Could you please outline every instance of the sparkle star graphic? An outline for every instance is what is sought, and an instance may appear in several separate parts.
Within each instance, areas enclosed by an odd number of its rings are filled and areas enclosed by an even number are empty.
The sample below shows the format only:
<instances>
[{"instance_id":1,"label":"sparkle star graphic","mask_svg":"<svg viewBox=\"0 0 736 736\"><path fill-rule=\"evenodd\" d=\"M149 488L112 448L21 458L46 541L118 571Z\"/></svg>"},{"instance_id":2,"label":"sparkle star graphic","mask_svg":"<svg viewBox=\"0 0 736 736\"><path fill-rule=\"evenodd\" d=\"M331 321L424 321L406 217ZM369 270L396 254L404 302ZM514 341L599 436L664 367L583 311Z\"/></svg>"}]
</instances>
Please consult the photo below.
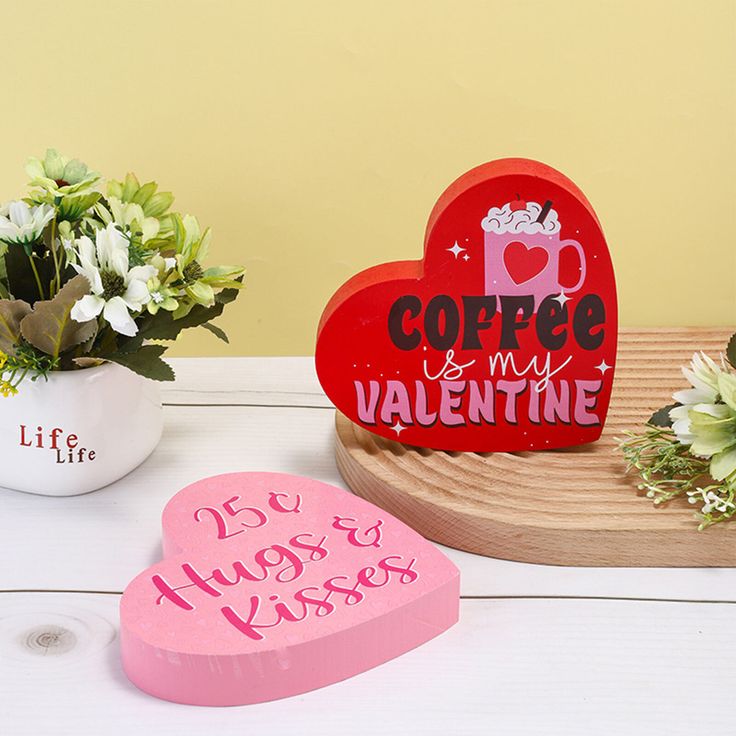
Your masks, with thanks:
<instances>
[{"instance_id":1,"label":"sparkle star graphic","mask_svg":"<svg viewBox=\"0 0 736 736\"><path fill-rule=\"evenodd\" d=\"M398 437L405 428L398 420L395 425L390 428L395 431Z\"/></svg>"},{"instance_id":2,"label":"sparkle star graphic","mask_svg":"<svg viewBox=\"0 0 736 736\"><path fill-rule=\"evenodd\" d=\"M603 361L598 365L594 367L599 370L600 370L602 374L606 374L604 373L612 367L606 363L605 360L601 360Z\"/></svg>"},{"instance_id":3,"label":"sparkle star graphic","mask_svg":"<svg viewBox=\"0 0 736 736\"><path fill-rule=\"evenodd\" d=\"M553 298L553 300L558 302L562 308L563 306L564 308L565 303L571 300L570 299L566 294L565 296L564 292L558 296Z\"/></svg>"},{"instance_id":4,"label":"sparkle star graphic","mask_svg":"<svg viewBox=\"0 0 736 736\"><path fill-rule=\"evenodd\" d=\"M470 258L470 257L467 253L463 256L463 260L467 262Z\"/></svg>"},{"instance_id":5,"label":"sparkle star graphic","mask_svg":"<svg viewBox=\"0 0 736 736\"><path fill-rule=\"evenodd\" d=\"M459 254L466 250L466 249L460 246L456 240L454 244L451 248L445 249L453 254L456 260Z\"/></svg>"}]
</instances>

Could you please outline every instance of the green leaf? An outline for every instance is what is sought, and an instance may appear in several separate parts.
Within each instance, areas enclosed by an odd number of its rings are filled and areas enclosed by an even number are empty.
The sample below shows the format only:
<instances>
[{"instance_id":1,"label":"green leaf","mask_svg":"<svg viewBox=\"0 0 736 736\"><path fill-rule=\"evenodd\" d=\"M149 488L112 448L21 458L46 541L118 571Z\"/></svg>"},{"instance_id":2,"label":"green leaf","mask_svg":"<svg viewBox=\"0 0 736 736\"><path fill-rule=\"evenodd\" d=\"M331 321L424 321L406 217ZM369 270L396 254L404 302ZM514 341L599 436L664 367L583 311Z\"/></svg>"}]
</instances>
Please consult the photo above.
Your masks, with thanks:
<instances>
[{"instance_id":1,"label":"green leaf","mask_svg":"<svg viewBox=\"0 0 736 736\"><path fill-rule=\"evenodd\" d=\"M78 275L68 282L52 300L35 302L33 311L25 316L21 323L21 333L25 340L39 350L56 359L61 353L70 348L84 342L94 335L97 329L96 319L81 323L71 319L71 311L76 302L89 292L89 283L84 276Z\"/></svg>"},{"instance_id":2,"label":"green leaf","mask_svg":"<svg viewBox=\"0 0 736 736\"><path fill-rule=\"evenodd\" d=\"M145 211L147 216L160 218L173 203L174 197L172 193L168 192L158 192L149 198L145 206Z\"/></svg>"},{"instance_id":3,"label":"green leaf","mask_svg":"<svg viewBox=\"0 0 736 736\"><path fill-rule=\"evenodd\" d=\"M229 344L229 340L227 335L224 330L217 326L208 322L201 325L201 326L209 331L221 340L227 344Z\"/></svg>"},{"instance_id":4,"label":"green leaf","mask_svg":"<svg viewBox=\"0 0 736 736\"><path fill-rule=\"evenodd\" d=\"M121 195L122 202L130 202L137 191L141 187L137 178L132 172L126 174Z\"/></svg>"},{"instance_id":5,"label":"green leaf","mask_svg":"<svg viewBox=\"0 0 736 736\"><path fill-rule=\"evenodd\" d=\"M194 302L189 299L179 301L178 307L172 312L171 316L173 320L179 320L188 315L189 313L196 305Z\"/></svg>"},{"instance_id":6,"label":"green leaf","mask_svg":"<svg viewBox=\"0 0 736 736\"><path fill-rule=\"evenodd\" d=\"M117 342L117 348L111 351L110 354L129 354L137 351L143 346L143 338L140 333L132 337L121 337Z\"/></svg>"},{"instance_id":7,"label":"green leaf","mask_svg":"<svg viewBox=\"0 0 736 736\"><path fill-rule=\"evenodd\" d=\"M66 163L63 173L62 178L66 181L73 184L78 183L85 179L89 173L88 168L85 164L77 159L72 159Z\"/></svg>"},{"instance_id":8,"label":"green leaf","mask_svg":"<svg viewBox=\"0 0 736 736\"><path fill-rule=\"evenodd\" d=\"M224 308L224 304L216 304L211 307L196 305L183 317L179 319L174 319L172 313L160 310L152 320L141 327L139 334L143 339L154 340L175 340L183 329L197 327L204 324L221 315Z\"/></svg>"},{"instance_id":9,"label":"green leaf","mask_svg":"<svg viewBox=\"0 0 736 736\"><path fill-rule=\"evenodd\" d=\"M122 200L122 196L123 186L122 182L120 182L113 180L109 180L107 186L107 193L108 197L114 197Z\"/></svg>"},{"instance_id":10,"label":"green leaf","mask_svg":"<svg viewBox=\"0 0 736 736\"><path fill-rule=\"evenodd\" d=\"M240 288L232 288L223 290L215 296L216 303L224 305L232 302L236 299L240 292ZM234 280L240 283L244 280L242 276Z\"/></svg>"},{"instance_id":11,"label":"green leaf","mask_svg":"<svg viewBox=\"0 0 736 736\"><path fill-rule=\"evenodd\" d=\"M727 347L726 354L728 362L730 363L732 367L736 368L736 332L730 339Z\"/></svg>"},{"instance_id":12,"label":"green leaf","mask_svg":"<svg viewBox=\"0 0 736 736\"><path fill-rule=\"evenodd\" d=\"M65 163L63 158L57 150L49 148L47 149L44 161L44 167L46 176L51 179L61 179L63 176Z\"/></svg>"},{"instance_id":13,"label":"green leaf","mask_svg":"<svg viewBox=\"0 0 736 736\"><path fill-rule=\"evenodd\" d=\"M673 425L669 415L670 410L680 405L681 404L673 404L664 407L654 412L648 422L648 424L658 427L670 427Z\"/></svg>"},{"instance_id":14,"label":"green leaf","mask_svg":"<svg viewBox=\"0 0 736 736\"><path fill-rule=\"evenodd\" d=\"M93 356L97 357L106 358L120 350L119 346L118 335L111 327L105 326L100 332L96 339L96 343L90 352Z\"/></svg>"},{"instance_id":15,"label":"green leaf","mask_svg":"<svg viewBox=\"0 0 736 736\"><path fill-rule=\"evenodd\" d=\"M736 448L731 448L714 455L711 460L710 467L710 473L714 480L719 481L723 481L736 470Z\"/></svg>"},{"instance_id":16,"label":"green leaf","mask_svg":"<svg viewBox=\"0 0 736 736\"><path fill-rule=\"evenodd\" d=\"M8 355L15 355L15 346L19 343L21 333L20 326L23 318L31 312L31 307L27 302L20 300L2 300L0 303L0 350Z\"/></svg>"},{"instance_id":17,"label":"green leaf","mask_svg":"<svg viewBox=\"0 0 736 736\"><path fill-rule=\"evenodd\" d=\"M200 305L195 305L182 317L174 318L174 313L161 310L154 316L147 317L140 323L138 335L134 339L140 344L145 340L175 340L183 329L193 328L204 325L221 315L224 310L225 305L233 301L237 296L239 289L227 289L216 295L214 305L207 307ZM211 329L217 336L223 339L218 333L223 331L216 327L217 332Z\"/></svg>"},{"instance_id":18,"label":"green leaf","mask_svg":"<svg viewBox=\"0 0 736 736\"><path fill-rule=\"evenodd\" d=\"M175 377L174 371L161 357L167 347L159 345L144 345L134 352L126 353L117 353L109 357L108 360L123 366L146 378L157 381L173 381Z\"/></svg>"},{"instance_id":19,"label":"green leaf","mask_svg":"<svg viewBox=\"0 0 736 736\"><path fill-rule=\"evenodd\" d=\"M213 287L209 284L203 281L194 281L196 282L186 285L186 294L198 304L205 305L211 305L215 303L214 300L215 295Z\"/></svg>"},{"instance_id":20,"label":"green leaf","mask_svg":"<svg viewBox=\"0 0 736 736\"><path fill-rule=\"evenodd\" d=\"M131 201L144 207L146 203L156 191L158 185L154 182L148 182L140 187L136 193L133 196Z\"/></svg>"},{"instance_id":21,"label":"green leaf","mask_svg":"<svg viewBox=\"0 0 736 736\"><path fill-rule=\"evenodd\" d=\"M173 257L175 252L172 248L172 242L170 238L164 237L155 237L146 241L145 248L150 251L159 251L159 254L165 257Z\"/></svg>"},{"instance_id":22,"label":"green leaf","mask_svg":"<svg viewBox=\"0 0 736 736\"><path fill-rule=\"evenodd\" d=\"M93 192L93 193L74 196L66 196L62 198L58 206L58 217L59 221L75 222L83 217L86 212L97 204L101 196L101 193Z\"/></svg>"},{"instance_id":23,"label":"green leaf","mask_svg":"<svg viewBox=\"0 0 736 736\"><path fill-rule=\"evenodd\" d=\"M75 351L75 354L79 356L88 354L92 349L98 334L99 324L94 320L94 331L86 341L80 342Z\"/></svg>"}]
</instances>

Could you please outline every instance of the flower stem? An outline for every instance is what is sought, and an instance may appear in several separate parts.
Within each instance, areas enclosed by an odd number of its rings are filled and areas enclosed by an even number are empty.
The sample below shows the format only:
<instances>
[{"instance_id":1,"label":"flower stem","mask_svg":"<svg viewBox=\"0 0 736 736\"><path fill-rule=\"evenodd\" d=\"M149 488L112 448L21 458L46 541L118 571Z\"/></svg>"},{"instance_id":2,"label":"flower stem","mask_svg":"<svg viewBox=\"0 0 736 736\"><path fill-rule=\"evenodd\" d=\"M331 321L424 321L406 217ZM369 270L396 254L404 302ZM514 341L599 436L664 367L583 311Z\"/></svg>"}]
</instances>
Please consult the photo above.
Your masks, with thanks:
<instances>
[{"instance_id":1,"label":"flower stem","mask_svg":"<svg viewBox=\"0 0 736 736\"><path fill-rule=\"evenodd\" d=\"M49 297L52 298L57 293L61 286L60 279L60 266L55 245L56 231L56 218L54 218L51 223L50 247L54 261L55 271L55 279L53 280L49 290Z\"/></svg>"},{"instance_id":2,"label":"flower stem","mask_svg":"<svg viewBox=\"0 0 736 736\"><path fill-rule=\"evenodd\" d=\"M40 277L37 269L35 263L33 254L29 255L29 259L39 293L39 296L42 301L45 298L43 289L41 283Z\"/></svg>"}]
</instances>

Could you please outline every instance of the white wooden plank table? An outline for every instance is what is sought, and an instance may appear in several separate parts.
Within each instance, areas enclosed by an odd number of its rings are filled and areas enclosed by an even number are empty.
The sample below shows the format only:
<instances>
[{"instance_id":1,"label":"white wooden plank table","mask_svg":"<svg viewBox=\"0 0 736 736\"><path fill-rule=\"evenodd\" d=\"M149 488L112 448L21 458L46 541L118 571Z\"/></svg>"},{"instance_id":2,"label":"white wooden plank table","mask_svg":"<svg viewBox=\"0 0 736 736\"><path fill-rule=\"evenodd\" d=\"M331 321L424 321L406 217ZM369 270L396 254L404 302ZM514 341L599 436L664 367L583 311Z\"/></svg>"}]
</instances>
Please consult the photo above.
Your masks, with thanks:
<instances>
[{"instance_id":1,"label":"white wooden plank table","mask_svg":"<svg viewBox=\"0 0 736 736\"><path fill-rule=\"evenodd\" d=\"M310 358L174 359L178 381L164 389L166 428L161 445L143 466L112 486L87 496L49 499L0 489L0 736L128 734L143 727L145 733L166 734L333 734L583 734L736 734L727 699L736 681L736 569L620 569L566 568L506 562L447 550L462 573L461 622L449 632L413 652L343 683L286 700L239 708L199 708L162 702L142 694L128 682L120 668L117 636L119 595L128 580L160 557L160 512L171 495L188 483L211 474L240 470L265 470L305 474L343 487L332 456L333 410L318 385Z\"/></svg>"}]
</instances>

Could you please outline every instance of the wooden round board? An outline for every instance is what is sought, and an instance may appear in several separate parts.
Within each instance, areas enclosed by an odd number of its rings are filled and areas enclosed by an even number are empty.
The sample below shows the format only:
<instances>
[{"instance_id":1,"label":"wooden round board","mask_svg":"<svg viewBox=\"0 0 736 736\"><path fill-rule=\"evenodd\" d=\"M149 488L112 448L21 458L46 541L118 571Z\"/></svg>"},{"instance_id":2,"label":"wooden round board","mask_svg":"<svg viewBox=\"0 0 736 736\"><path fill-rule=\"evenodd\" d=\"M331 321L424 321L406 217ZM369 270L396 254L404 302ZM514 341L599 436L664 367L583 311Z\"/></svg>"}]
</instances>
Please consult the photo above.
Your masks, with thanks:
<instances>
[{"instance_id":1,"label":"wooden round board","mask_svg":"<svg viewBox=\"0 0 736 736\"><path fill-rule=\"evenodd\" d=\"M468 453L432 451L381 438L355 425L338 412L336 418L336 459L341 474L354 493L386 509L428 538L448 546L493 557L526 562L580 566L736 566L736 524L724 523L698 533L693 507L682 497L658 508L637 489L637 476L627 475L617 441L626 429L639 429L655 409L671 403L671 392L686 385L680 369L698 349L714 357L723 351L732 331L725 328L651 328L622 331L610 410L602 438L593 444L543 452L494 453Z\"/></svg>"}]
</instances>

